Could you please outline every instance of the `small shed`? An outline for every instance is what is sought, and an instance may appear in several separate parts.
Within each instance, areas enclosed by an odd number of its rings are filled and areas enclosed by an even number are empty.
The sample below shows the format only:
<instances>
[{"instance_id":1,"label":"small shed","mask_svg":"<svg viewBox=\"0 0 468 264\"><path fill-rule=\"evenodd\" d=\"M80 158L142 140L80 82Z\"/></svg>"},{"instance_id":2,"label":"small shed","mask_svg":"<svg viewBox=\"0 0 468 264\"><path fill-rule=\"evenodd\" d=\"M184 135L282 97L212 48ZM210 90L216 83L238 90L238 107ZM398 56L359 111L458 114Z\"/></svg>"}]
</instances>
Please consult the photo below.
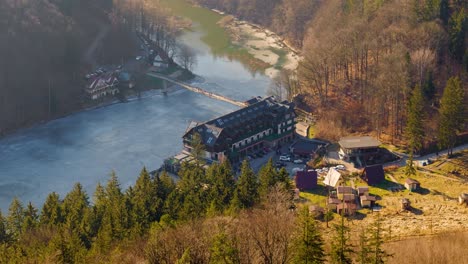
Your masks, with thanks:
<instances>
[{"instance_id":1,"label":"small shed","mask_svg":"<svg viewBox=\"0 0 468 264\"><path fill-rule=\"evenodd\" d=\"M347 203L355 203L356 201L355 195L352 193L345 193L344 195L343 193L343 197L342 200Z\"/></svg>"},{"instance_id":2,"label":"small shed","mask_svg":"<svg viewBox=\"0 0 468 264\"><path fill-rule=\"evenodd\" d=\"M468 194L466 193L462 193L459 197L459 204L461 205L463 204L468 205Z\"/></svg>"},{"instance_id":3,"label":"small shed","mask_svg":"<svg viewBox=\"0 0 468 264\"><path fill-rule=\"evenodd\" d=\"M420 185L419 181L416 180L411 178L407 178L405 181L405 188L411 191L413 191L417 190L420 186Z\"/></svg>"},{"instance_id":4,"label":"small shed","mask_svg":"<svg viewBox=\"0 0 468 264\"><path fill-rule=\"evenodd\" d=\"M365 167L362 175L362 179L368 183L370 185L374 185L383 182L385 179L385 175L384 170L382 165L372 165L374 166L369 166Z\"/></svg>"},{"instance_id":5,"label":"small shed","mask_svg":"<svg viewBox=\"0 0 468 264\"><path fill-rule=\"evenodd\" d=\"M348 186L338 186L336 190L337 191L337 195L338 199L343 200L345 194L353 194L353 190L352 187Z\"/></svg>"},{"instance_id":6,"label":"small shed","mask_svg":"<svg viewBox=\"0 0 468 264\"><path fill-rule=\"evenodd\" d=\"M337 207L337 205L341 203L341 201L339 199L335 198L328 198L328 205L327 205L329 210L331 210L336 211Z\"/></svg>"},{"instance_id":7,"label":"small shed","mask_svg":"<svg viewBox=\"0 0 468 264\"><path fill-rule=\"evenodd\" d=\"M357 209L357 205L353 203L341 203L337 205L337 213L341 215L345 215L349 216L354 215Z\"/></svg>"},{"instance_id":8,"label":"small shed","mask_svg":"<svg viewBox=\"0 0 468 264\"><path fill-rule=\"evenodd\" d=\"M401 209L404 210L409 210L410 208L410 203L409 199L405 198L404 197L401 201Z\"/></svg>"},{"instance_id":9,"label":"small shed","mask_svg":"<svg viewBox=\"0 0 468 264\"><path fill-rule=\"evenodd\" d=\"M296 188L297 188L302 191L303 190L308 190L313 189L317 187L317 172L315 171L299 171L296 173L295 180Z\"/></svg>"},{"instance_id":10,"label":"small shed","mask_svg":"<svg viewBox=\"0 0 468 264\"><path fill-rule=\"evenodd\" d=\"M361 207L367 207L369 208L373 206L376 200L376 198L375 196L367 195L364 195L360 196Z\"/></svg>"},{"instance_id":11,"label":"small shed","mask_svg":"<svg viewBox=\"0 0 468 264\"><path fill-rule=\"evenodd\" d=\"M369 188L366 186L360 186L356 188L356 189L358 196L367 195L369 195Z\"/></svg>"},{"instance_id":12,"label":"small shed","mask_svg":"<svg viewBox=\"0 0 468 264\"><path fill-rule=\"evenodd\" d=\"M323 217L325 211L323 210L325 209L317 205L312 205L310 206L309 207L309 212L312 216L316 218L320 218Z\"/></svg>"}]
</instances>

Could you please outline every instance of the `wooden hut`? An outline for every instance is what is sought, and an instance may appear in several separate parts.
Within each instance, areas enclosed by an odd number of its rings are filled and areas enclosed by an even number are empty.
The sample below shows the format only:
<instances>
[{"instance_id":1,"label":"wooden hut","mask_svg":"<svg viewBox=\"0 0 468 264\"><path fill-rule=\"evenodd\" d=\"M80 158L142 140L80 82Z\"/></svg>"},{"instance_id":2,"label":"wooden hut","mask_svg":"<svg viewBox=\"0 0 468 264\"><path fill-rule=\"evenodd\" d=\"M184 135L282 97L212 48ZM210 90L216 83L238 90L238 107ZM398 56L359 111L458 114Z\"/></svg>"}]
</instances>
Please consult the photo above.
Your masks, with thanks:
<instances>
[{"instance_id":1,"label":"wooden hut","mask_svg":"<svg viewBox=\"0 0 468 264\"><path fill-rule=\"evenodd\" d=\"M335 198L328 198L327 205L328 209L331 210L336 211L337 207L337 205L341 203L341 201L339 199Z\"/></svg>"},{"instance_id":2,"label":"wooden hut","mask_svg":"<svg viewBox=\"0 0 468 264\"><path fill-rule=\"evenodd\" d=\"M357 209L357 205L353 203L341 203L337 205L337 213L343 215L349 216L354 215Z\"/></svg>"},{"instance_id":3,"label":"wooden hut","mask_svg":"<svg viewBox=\"0 0 468 264\"><path fill-rule=\"evenodd\" d=\"M343 200L344 194L353 194L353 190L352 187L348 186L339 186L336 188L337 194L338 199Z\"/></svg>"},{"instance_id":4,"label":"wooden hut","mask_svg":"<svg viewBox=\"0 0 468 264\"><path fill-rule=\"evenodd\" d=\"M466 204L464 205L468 205L468 194L466 193L462 193L459 197L459 204L461 205Z\"/></svg>"},{"instance_id":5,"label":"wooden hut","mask_svg":"<svg viewBox=\"0 0 468 264\"><path fill-rule=\"evenodd\" d=\"M366 186L361 186L356 188L356 193L357 191L358 196L367 195L369 195L369 188Z\"/></svg>"},{"instance_id":6,"label":"wooden hut","mask_svg":"<svg viewBox=\"0 0 468 264\"><path fill-rule=\"evenodd\" d=\"M376 200L376 198L375 196L367 195L364 195L360 196L361 207L366 207L371 208L374 204Z\"/></svg>"},{"instance_id":7,"label":"wooden hut","mask_svg":"<svg viewBox=\"0 0 468 264\"><path fill-rule=\"evenodd\" d=\"M417 190L420 186L420 185L419 181L416 180L411 178L407 178L405 181L405 188L411 191L413 191Z\"/></svg>"},{"instance_id":8,"label":"wooden hut","mask_svg":"<svg viewBox=\"0 0 468 264\"><path fill-rule=\"evenodd\" d=\"M401 209L404 210L409 210L410 208L410 203L409 199L405 198L404 197L401 201Z\"/></svg>"}]
</instances>

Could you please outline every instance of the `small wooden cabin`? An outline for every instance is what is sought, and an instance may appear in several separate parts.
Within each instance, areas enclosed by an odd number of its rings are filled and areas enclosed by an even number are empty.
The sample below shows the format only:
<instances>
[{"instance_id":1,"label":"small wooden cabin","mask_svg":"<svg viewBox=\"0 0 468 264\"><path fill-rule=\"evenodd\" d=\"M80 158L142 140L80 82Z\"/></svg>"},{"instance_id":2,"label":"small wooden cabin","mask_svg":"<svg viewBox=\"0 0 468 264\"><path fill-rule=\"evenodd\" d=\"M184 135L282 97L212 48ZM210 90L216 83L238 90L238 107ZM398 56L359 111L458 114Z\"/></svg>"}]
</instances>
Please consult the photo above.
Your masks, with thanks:
<instances>
[{"instance_id":1,"label":"small wooden cabin","mask_svg":"<svg viewBox=\"0 0 468 264\"><path fill-rule=\"evenodd\" d=\"M357 187L356 189L358 196L367 195L369 195L369 188L366 186L359 186L361 187Z\"/></svg>"},{"instance_id":2,"label":"small wooden cabin","mask_svg":"<svg viewBox=\"0 0 468 264\"><path fill-rule=\"evenodd\" d=\"M413 191L417 190L420 186L420 185L419 181L416 180L411 178L407 178L405 181L405 184L404 184L406 188L407 189L411 191Z\"/></svg>"},{"instance_id":3,"label":"small wooden cabin","mask_svg":"<svg viewBox=\"0 0 468 264\"><path fill-rule=\"evenodd\" d=\"M462 193L459 197L459 204L461 205L466 204L464 205L468 205L468 194L466 193Z\"/></svg>"},{"instance_id":4,"label":"small wooden cabin","mask_svg":"<svg viewBox=\"0 0 468 264\"><path fill-rule=\"evenodd\" d=\"M337 213L341 215L349 216L354 215L357 209L357 205L353 203L341 203L337 205Z\"/></svg>"},{"instance_id":5,"label":"small wooden cabin","mask_svg":"<svg viewBox=\"0 0 468 264\"><path fill-rule=\"evenodd\" d=\"M376 200L376 198L375 196L367 195L364 195L360 196L361 207L366 207L371 208L374 204Z\"/></svg>"}]
</instances>

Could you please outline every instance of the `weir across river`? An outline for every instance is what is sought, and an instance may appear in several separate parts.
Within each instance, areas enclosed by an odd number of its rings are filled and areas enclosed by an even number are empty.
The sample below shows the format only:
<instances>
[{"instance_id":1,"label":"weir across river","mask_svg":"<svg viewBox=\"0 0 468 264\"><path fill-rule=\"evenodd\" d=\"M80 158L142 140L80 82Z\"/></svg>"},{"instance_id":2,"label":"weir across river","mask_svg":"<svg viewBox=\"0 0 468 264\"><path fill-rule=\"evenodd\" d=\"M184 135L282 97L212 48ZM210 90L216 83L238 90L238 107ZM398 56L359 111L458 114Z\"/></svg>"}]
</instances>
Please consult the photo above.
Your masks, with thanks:
<instances>
[{"instance_id":1,"label":"weir across river","mask_svg":"<svg viewBox=\"0 0 468 264\"><path fill-rule=\"evenodd\" d=\"M245 107L246 103L229 98L225 96L210 92L198 87L195 87L191 85L181 81L176 80L164 75L153 72L148 72L147 75L178 85L184 88L193 92L201 94L214 99L230 103L237 106L241 107Z\"/></svg>"}]
</instances>

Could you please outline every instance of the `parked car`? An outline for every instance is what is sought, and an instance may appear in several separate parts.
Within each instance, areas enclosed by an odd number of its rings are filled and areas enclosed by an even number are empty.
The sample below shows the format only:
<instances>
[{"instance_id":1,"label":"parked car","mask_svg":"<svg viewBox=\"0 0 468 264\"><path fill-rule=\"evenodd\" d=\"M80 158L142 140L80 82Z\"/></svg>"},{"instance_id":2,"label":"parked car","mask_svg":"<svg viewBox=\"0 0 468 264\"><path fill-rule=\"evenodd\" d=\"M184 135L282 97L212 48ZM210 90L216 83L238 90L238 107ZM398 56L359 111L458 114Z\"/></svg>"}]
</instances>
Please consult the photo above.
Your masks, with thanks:
<instances>
[{"instance_id":1,"label":"parked car","mask_svg":"<svg viewBox=\"0 0 468 264\"><path fill-rule=\"evenodd\" d=\"M284 162L278 161L275 163L275 167L279 169L286 166L286 164Z\"/></svg>"},{"instance_id":2,"label":"parked car","mask_svg":"<svg viewBox=\"0 0 468 264\"><path fill-rule=\"evenodd\" d=\"M301 168L296 168L298 167L292 169L292 173L297 173L299 171L303 171L303 169Z\"/></svg>"},{"instance_id":3,"label":"parked car","mask_svg":"<svg viewBox=\"0 0 468 264\"><path fill-rule=\"evenodd\" d=\"M279 158L280 161L291 161L291 158L290 157L285 155L281 155Z\"/></svg>"},{"instance_id":4,"label":"parked car","mask_svg":"<svg viewBox=\"0 0 468 264\"><path fill-rule=\"evenodd\" d=\"M138 56L137 55L136 60L140 60L144 57L141 56Z\"/></svg>"},{"instance_id":5,"label":"parked car","mask_svg":"<svg viewBox=\"0 0 468 264\"><path fill-rule=\"evenodd\" d=\"M300 164L304 163L304 161L300 159L295 159L293 162L296 164Z\"/></svg>"}]
</instances>

